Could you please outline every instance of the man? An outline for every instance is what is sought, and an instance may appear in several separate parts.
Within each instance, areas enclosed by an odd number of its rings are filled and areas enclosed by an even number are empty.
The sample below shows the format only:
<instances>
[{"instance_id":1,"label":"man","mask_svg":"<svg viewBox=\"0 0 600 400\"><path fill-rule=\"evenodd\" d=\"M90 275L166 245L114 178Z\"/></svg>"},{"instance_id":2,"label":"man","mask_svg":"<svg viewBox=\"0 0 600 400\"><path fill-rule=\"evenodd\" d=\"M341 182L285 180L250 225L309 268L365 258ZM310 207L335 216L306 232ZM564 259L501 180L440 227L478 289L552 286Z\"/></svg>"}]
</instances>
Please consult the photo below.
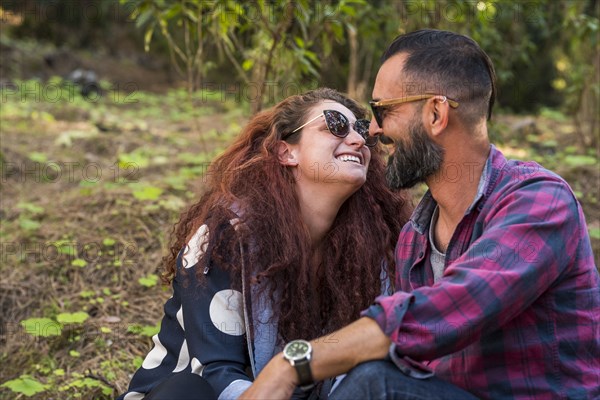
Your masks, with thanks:
<instances>
[{"instance_id":1,"label":"man","mask_svg":"<svg viewBox=\"0 0 600 400\"><path fill-rule=\"evenodd\" d=\"M243 398L288 398L295 387L349 372L333 392L330 398L372 398L449 399L477 397L495 399L600 399L600 286L583 212L571 189L560 177L536 164L507 160L489 141L486 126L495 98L494 71L488 56L468 37L445 31L425 30L399 36L386 51L373 90L371 135L384 134L395 142L395 150L390 159L387 176L392 187L405 188L424 181L429 189L399 237L396 253L397 275L396 294L379 297L359 320L327 337L312 342L309 362L288 351L273 358Z\"/></svg>"}]
</instances>

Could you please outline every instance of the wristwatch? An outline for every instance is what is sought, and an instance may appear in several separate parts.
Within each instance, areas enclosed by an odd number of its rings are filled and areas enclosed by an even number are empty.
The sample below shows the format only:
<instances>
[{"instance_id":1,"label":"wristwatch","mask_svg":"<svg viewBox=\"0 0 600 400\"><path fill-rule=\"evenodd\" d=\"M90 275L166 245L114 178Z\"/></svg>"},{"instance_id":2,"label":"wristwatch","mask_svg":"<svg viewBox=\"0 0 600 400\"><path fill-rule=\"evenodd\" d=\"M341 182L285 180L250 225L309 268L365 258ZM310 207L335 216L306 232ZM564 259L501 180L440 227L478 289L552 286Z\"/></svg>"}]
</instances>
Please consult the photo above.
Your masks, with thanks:
<instances>
[{"instance_id":1,"label":"wristwatch","mask_svg":"<svg viewBox=\"0 0 600 400\"><path fill-rule=\"evenodd\" d=\"M298 375L300 388L304 391L311 390L314 386L314 382L310 366L310 362L312 354L312 347L310 343L304 340L294 340L286 344L283 351L283 357L290 362L291 366L295 368Z\"/></svg>"}]
</instances>

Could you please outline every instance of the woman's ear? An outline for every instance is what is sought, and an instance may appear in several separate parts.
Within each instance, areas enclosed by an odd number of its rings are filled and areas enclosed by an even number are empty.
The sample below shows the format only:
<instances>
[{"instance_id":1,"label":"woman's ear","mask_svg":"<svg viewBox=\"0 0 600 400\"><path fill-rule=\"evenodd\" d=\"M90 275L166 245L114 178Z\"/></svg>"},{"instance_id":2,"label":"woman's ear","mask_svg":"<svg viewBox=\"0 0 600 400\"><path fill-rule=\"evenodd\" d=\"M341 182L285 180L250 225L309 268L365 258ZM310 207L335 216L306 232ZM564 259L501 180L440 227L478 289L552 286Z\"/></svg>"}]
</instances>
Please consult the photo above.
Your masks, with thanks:
<instances>
[{"instance_id":1,"label":"woman's ear","mask_svg":"<svg viewBox=\"0 0 600 400\"><path fill-rule=\"evenodd\" d=\"M292 146L288 143L282 140L278 144L277 151L279 163L285 166L297 166L298 162L295 156L295 152L293 150Z\"/></svg>"}]
</instances>

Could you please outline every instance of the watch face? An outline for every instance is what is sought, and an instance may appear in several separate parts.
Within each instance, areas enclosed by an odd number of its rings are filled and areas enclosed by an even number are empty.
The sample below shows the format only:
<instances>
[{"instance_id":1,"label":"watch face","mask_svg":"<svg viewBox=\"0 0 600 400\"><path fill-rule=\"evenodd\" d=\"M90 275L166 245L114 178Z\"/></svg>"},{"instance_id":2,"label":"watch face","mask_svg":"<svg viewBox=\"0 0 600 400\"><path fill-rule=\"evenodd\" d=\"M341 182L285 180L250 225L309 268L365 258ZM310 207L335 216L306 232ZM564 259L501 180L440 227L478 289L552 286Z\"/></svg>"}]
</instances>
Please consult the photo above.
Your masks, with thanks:
<instances>
[{"instance_id":1,"label":"watch face","mask_svg":"<svg viewBox=\"0 0 600 400\"><path fill-rule=\"evenodd\" d=\"M289 343L285 346L284 352L287 358L294 360L300 359L306 357L310 351L311 347L309 343L305 341L301 340L297 340Z\"/></svg>"}]
</instances>

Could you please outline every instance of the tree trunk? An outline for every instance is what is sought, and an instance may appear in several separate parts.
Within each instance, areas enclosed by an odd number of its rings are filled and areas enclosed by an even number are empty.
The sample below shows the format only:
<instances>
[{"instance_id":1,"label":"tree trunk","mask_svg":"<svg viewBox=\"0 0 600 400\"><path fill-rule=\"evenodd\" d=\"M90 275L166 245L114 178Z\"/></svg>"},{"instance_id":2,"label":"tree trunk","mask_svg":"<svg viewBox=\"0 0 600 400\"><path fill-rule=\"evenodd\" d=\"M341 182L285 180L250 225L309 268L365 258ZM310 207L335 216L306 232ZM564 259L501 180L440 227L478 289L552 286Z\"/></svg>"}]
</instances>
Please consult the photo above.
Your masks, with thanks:
<instances>
[{"instance_id":1,"label":"tree trunk","mask_svg":"<svg viewBox=\"0 0 600 400\"><path fill-rule=\"evenodd\" d=\"M349 70L347 84L347 93L350 98L356 99L358 96L358 90L357 86L358 80L358 51L357 30L352 26L348 24L347 30L348 34L349 52Z\"/></svg>"},{"instance_id":2,"label":"tree trunk","mask_svg":"<svg viewBox=\"0 0 600 400\"><path fill-rule=\"evenodd\" d=\"M592 75L589 80L585 85L582 91L579 104L580 105L575 116L575 121L579 135L582 140L585 147L589 147L596 148L600 145L599 138L600 123L598 113L598 109L600 109L600 103L598 93L600 86L600 58L596 55L593 59L593 66Z\"/></svg>"}]
</instances>

